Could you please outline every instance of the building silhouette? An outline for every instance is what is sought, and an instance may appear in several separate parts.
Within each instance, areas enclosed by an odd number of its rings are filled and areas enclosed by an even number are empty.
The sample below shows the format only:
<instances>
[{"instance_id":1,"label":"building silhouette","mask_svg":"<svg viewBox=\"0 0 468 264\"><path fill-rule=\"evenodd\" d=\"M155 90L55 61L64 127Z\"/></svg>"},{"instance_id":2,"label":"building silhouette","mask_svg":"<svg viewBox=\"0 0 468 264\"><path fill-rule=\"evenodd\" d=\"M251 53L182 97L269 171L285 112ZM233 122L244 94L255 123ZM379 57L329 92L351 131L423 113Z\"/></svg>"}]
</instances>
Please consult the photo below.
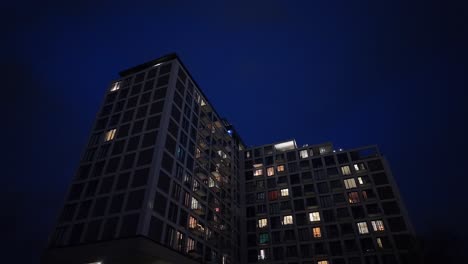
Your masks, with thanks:
<instances>
[{"instance_id":1,"label":"building silhouette","mask_svg":"<svg viewBox=\"0 0 468 264\"><path fill-rule=\"evenodd\" d=\"M387 163L375 145L349 150L335 150L330 143L300 147L292 140L256 147L247 147L231 124L216 112L177 55L171 54L120 72L120 78L112 82L106 94L61 211L41 263L102 264L127 263L294 263L334 264L414 263L413 232L397 189Z\"/></svg>"}]
</instances>

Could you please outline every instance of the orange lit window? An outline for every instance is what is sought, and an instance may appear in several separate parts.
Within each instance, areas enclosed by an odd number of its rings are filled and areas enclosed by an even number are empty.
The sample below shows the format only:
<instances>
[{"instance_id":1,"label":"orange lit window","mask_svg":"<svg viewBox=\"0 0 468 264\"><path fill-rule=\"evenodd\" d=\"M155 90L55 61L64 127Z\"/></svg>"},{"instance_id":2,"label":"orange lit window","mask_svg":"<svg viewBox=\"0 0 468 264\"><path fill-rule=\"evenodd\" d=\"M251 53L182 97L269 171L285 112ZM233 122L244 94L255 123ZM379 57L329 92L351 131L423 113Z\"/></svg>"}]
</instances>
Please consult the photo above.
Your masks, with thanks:
<instances>
[{"instance_id":1,"label":"orange lit window","mask_svg":"<svg viewBox=\"0 0 468 264\"><path fill-rule=\"evenodd\" d=\"M313 237L316 238L321 238L321 231L320 227L315 227L312 229L313 233Z\"/></svg>"}]
</instances>

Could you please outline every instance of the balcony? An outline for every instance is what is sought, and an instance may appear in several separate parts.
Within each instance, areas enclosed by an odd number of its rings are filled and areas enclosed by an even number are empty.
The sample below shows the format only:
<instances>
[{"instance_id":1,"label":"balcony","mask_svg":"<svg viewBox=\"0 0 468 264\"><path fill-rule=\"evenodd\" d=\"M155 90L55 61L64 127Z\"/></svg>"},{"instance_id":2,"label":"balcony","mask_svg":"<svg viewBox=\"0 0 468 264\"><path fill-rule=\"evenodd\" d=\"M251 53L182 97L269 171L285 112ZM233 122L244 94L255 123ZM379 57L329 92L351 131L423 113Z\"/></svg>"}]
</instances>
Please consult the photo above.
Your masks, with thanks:
<instances>
[{"instance_id":1,"label":"balcony","mask_svg":"<svg viewBox=\"0 0 468 264\"><path fill-rule=\"evenodd\" d=\"M192 208L192 211L196 214L200 216L205 215L205 211L203 207L199 207L195 208Z\"/></svg>"},{"instance_id":2,"label":"balcony","mask_svg":"<svg viewBox=\"0 0 468 264\"><path fill-rule=\"evenodd\" d=\"M206 180L208 177L207 172L203 169L199 167L195 169L195 173L199 179L204 180Z\"/></svg>"},{"instance_id":3,"label":"balcony","mask_svg":"<svg viewBox=\"0 0 468 264\"><path fill-rule=\"evenodd\" d=\"M199 146L201 150L205 150L209 148L209 146L207 142L205 142L207 141L201 138L199 138L198 142L198 146Z\"/></svg>"},{"instance_id":4,"label":"balcony","mask_svg":"<svg viewBox=\"0 0 468 264\"><path fill-rule=\"evenodd\" d=\"M205 197L206 195L206 191L204 190L205 189L200 187L196 189L195 188L194 193L200 197Z\"/></svg>"},{"instance_id":5,"label":"balcony","mask_svg":"<svg viewBox=\"0 0 468 264\"><path fill-rule=\"evenodd\" d=\"M203 237L205 230L206 229L202 226L198 224L197 225L193 227L189 227L189 230L194 234L200 237Z\"/></svg>"}]
</instances>

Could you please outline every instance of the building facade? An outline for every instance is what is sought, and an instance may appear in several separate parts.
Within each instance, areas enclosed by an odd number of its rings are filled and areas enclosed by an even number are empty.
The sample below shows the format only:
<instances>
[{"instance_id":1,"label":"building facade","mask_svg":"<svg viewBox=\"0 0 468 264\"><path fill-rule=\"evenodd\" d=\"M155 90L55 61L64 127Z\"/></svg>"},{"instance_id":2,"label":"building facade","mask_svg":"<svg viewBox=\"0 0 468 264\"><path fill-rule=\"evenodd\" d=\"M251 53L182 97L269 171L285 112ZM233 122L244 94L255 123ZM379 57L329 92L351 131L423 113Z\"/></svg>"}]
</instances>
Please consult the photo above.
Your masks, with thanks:
<instances>
[{"instance_id":1,"label":"building facade","mask_svg":"<svg viewBox=\"0 0 468 264\"><path fill-rule=\"evenodd\" d=\"M42 257L42 263L102 264L117 263L314 263L322 264L349 263L406 263L412 243L412 231L395 184L384 159L375 147L335 152L330 144L298 148L294 140L259 147L247 148L233 126L217 113L176 55L172 54L120 72L120 78L112 82L106 94L66 198L47 248Z\"/></svg>"}]
</instances>

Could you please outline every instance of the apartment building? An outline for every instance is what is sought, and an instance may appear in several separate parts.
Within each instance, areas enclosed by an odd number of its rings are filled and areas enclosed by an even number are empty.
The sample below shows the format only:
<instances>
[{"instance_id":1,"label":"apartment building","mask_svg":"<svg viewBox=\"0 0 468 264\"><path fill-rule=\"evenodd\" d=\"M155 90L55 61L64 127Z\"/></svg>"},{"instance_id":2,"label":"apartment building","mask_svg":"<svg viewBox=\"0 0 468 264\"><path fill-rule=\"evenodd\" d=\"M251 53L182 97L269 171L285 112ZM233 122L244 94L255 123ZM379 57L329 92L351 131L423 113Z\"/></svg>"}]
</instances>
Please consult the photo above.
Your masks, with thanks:
<instances>
[{"instance_id":1,"label":"apartment building","mask_svg":"<svg viewBox=\"0 0 468 264\"><path fill-rule=\"evenodd\" d=\"M298 147L294 140L256 147L247 147L232 124L218 114L177 55L172 54L119 72L120 77L110 83L90 134L50 239L42 258L42 263L100 264L141 263L312 263L316 264L407 263L412 245L412 230L387 163L375 146L351 150L334 150L331 144Z\"/></svg>"}]
</instances>

